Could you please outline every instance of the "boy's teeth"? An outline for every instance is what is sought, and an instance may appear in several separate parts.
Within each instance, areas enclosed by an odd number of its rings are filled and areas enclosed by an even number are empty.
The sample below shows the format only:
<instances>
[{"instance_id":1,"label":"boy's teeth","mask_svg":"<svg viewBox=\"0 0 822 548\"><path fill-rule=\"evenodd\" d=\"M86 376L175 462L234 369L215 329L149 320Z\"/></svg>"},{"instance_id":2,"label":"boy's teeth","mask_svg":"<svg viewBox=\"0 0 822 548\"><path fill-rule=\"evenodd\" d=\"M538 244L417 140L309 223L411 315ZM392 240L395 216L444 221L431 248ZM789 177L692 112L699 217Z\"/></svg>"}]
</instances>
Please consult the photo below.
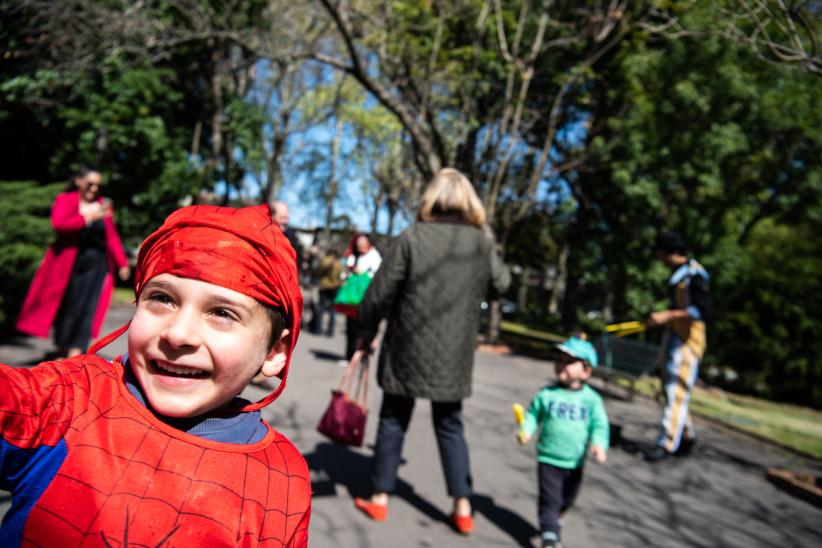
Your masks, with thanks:
<instances>
[{"instance_id":1,"label":"boy's teeth","mask_svg":"<svg viewBox=\"0 0 822 548\"><path fill-rule=\"evenodd\" d=\"M203 373L202 371L195 369L186 367L176 366L172 364L166 363L155 362L158 367L169 372L181 375L187 375L194 376Z\"/></svg>"}]
</instances>

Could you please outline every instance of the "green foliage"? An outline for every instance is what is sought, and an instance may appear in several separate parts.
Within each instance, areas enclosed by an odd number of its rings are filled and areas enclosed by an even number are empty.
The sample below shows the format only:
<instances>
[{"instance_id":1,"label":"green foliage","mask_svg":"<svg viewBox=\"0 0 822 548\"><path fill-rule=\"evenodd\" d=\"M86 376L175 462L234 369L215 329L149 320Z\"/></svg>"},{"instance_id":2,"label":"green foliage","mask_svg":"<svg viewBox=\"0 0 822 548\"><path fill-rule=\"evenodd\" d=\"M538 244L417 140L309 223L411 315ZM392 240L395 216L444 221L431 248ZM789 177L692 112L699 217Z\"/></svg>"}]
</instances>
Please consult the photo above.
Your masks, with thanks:
<instances>
[{"instance_id":1,"label":"green foliage","mask_svg":"<svg viewBox=\"0 0 822 548\"><path fill-rule=\"evenodd\" d=\"M41 187L32 181L0 181L0 195L15 198L0 201L0 327L8 329L16 317L36 269L43 257L46 248L53 238L53 231L50 225L50 208L55 197L65 186L61 183Z\"/></svg>"},{"instance_id":2,"label":"green foliage","mask_svg":"<svg viewBox=\"0 0 822 548\"><path fill-rule=\"evenodd\" d=\"M822 400L822 302L822 257L818 254L822 222L818 218L787 225L768 219L757 225L745 247L724 241L715 254L718 275L714 288L717 312L711 340L714 344L712 362L733 367L740 375L740 386L747 391L760 393L773 398L819 407Z\"/></svg>"},{"instance_id":3,"label":"green foliage","mask_svg":"<svg viewBox=\"0 0 822 548\"><path fill-rule=\"evenodd\" d=\"M415 118L436 159L464 170L485 196L510 142L514 144L494 213L510 261L538 272L567 254L567 284L561 311L567 328L607 319L632 320L665 305L666 269L654 257L650 246L660 228L683 231L694 253L711 272L716 310L707 361L739 370L743 389L820 404L818 259L822 180L822 79L762 61L749 48L708 33L672 39L638 26L590 67L584 63L611 38L597 42L601 2L560 2L538 9L538 3L414 0L383 2L360 0L343 4L355 30L353 39L371 76ZM338 80L294 60L315 44L325 56L346 57L321 8L307 7L295 20L306 24L306 41L289 48L290 32L269 31L278 5L263 1L224 3L211 1L139 3L134 33L93 29L100 43L80 39L24 11L0 10L0 34L8 49L0 64L0 156L6 179L64 180L79 163L98 163L108 181L103 193L114 199L118 225L128 246L134 246L174 208L219 182L238 192L246 179L275 171L270 181L290 179L314 185L306 201L341 199L357 184L377 203L410 204L427 161L402 130L395 110L384 106L350 74ZM1 183L15 201L0 211L0 323L10 321L50 237L47 211L57 187L31 183ZM619 17L611 37L654 10L673 13L685 29L723 29L722 11L736 2L632 2ZM528 181L547 132L550 109L562 84L579 77L562 102L548 168L568 163L577 167L540 181L541 204L529 197ZM530 72L523 61L534 42L542 15L548 15L543 42ZM545 316L546 289L531 291L530 320ZM91 14L116 14L120 4L78 1ZM511 129L522 82L530 82L521 110L522 126ZM267 47L288 52L287 59L259 60ZM293 133L306 139L301 145L273 150ZM351 224L330 206L325 213L333 225ZM786 43L778 21L768 24L768 34ZM820 29L820 14L806 9L810 29ZM342 137L332 167L331 135ZM288 74L305 76L294 88L285 84ZM77 59L60 59L85 43ZM77 24L83 11L66 13ZM500 28L506 37L505 51L499 42Z\"/></svg>"},{"instance_id":4,"label":"green foliage","mask_svg":"<svg viewBox=\"0 0 822 548\"><path fill-rule=\"evenodd\" d=\"M79 163L95 163L102 167L107 183L104 193L112 197L118 212L118 225L126 238L138 240L162 221L184 196L194 194L199 188L199 183L185 156L186 134L168 122L178 115L182 94L170 84L175 78L170 69L126 66L119 59L108 59L104 68L101 80L85 79L75 84L69 99L72 106L60 110L58 116L75 138L64 141L53 156L51 172L57 174L67 166ZM100 154L100 140L105 140L104 152Z\"/></svg>"},{"instance_id":5,"label":"green foliage","mask_svg":"<svg viewBox=\"0 0 822 548\"><path fill-rule=\"evenodd\" d=\"M558 246L569 245L569 276L564 313L567 328L580 322L581 312L604 309L616 321L639 319L652 309L667 308L664 285L669 272L653 257L652 244L658 230L673 229L683 233L692 252L710 271L717 319L710 327L707 363L735 369L743 376L738 388L819 406L822 401L818 388L822 367L814 341L820 336L815 325L822 317L815 295L819 263L807 258L819 253L820 233L816 220L822 200L822 101L822 82L815 76L760 62L745 48L714 38L663 40L636 33L605 61L599 64L572 107L587 112L585 139L577 145L588 159L583 169L566 177L573 213L557 226ZM714 7L709 3L682 15L687 28L690 18L709 19Z\"/></svg>"},{"instance_id":6,"label":"green foliage","mask_svg":"<svg viewBox=\"0 0 822 548\"><path fill-rule=\"evenodd\" d=\"M46 110L32 109L40 128L40 139L48 148L47 156L38 157L36 153L27 158L30 162L46 164L47 168L43 174L30 169L32 175L40 175L50 179L67 178L77 166L85 164L99 165L107 183L102 192L113 199L118 212L118 223L126 238L139 239L160 222L182 197L196 193L203 184L189 165L185 152L189 138L186 129L175 126L173 120L181 115L183 94L174 85L175 74L170 69L128 65L117 57L104 60L99 76L80 74L59 74L49 70L39 70L7 79L0 86L0 113L5 112L15 120L21 110L48 103ZM7 154L14 153L13 145L2 149ZM13 164L20 158L9 158Z\"/></svg>"}]
</instances>

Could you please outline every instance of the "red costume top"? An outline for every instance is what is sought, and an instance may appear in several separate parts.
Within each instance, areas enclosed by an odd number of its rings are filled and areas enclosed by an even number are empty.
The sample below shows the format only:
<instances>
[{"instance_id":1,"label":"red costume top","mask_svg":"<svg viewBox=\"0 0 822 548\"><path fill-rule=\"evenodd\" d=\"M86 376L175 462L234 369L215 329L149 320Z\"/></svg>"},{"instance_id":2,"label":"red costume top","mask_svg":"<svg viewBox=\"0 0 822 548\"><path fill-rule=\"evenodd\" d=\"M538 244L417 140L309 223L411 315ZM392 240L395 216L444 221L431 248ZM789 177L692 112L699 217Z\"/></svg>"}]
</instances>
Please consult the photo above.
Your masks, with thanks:
<instances>
[{"instance_id":1,"label":"red costume top","mask_svg":"<svg viewBox=\"0 0 822 548\"><path fill-rule=\"evenodd\" d=\"M52 207L51 222L56 234L56 240L48 249L42 262L35 275L17 320L16 327L18 331L40 337L46 337L63 300L63 296L67 288L78 251L79 239L82 231L86 226L85 219L79 214L79 192L74 191L58 194ZM112 295L114 284L113 274L116 269L127 265L127 260L118 234L114 225L113 216L103 218L108 260L108 273L105 278L93 320L91 336L95 338L99 335Z\"/></svg>"},{"instance_id":2,"label":"red costume top","mask_svg":"<svg viewBox=\"0 0 822 548\"><path fill-rule=\"evenodd\" d=\"M261 442L250 445L218 443L187 434L164 424L129 394L123 381L123 365L86 355L59 362L44 363L30 370L0 367L0 465L2 486L14 493L12 506L0 531L0 545L86 546L306 546L310 508L310 476L304 460L292 443L272 428Z\"/></svg>"},{"instance_id":3,"label":"red costume top","mask_svg":"<svg viewBox=\"0 0 822 548\"><path fill-rule=\"evenodd\" d=\"M124 367L117 361L111 363L90 354L58 362L47 362L29 370L0 365L0 487L13 493L12 505L0 529L0 545L83 546L307 546L311 488L307 465L294 446L283 436L270 428L262 441L250 444L226 444L187 434L164 423L132 396L123 381ZM292 336L279 387L263 399L234 411L255 411L273 401L284 388L291 355L299 333L302 298L297 280L294 252L264 206L238 209L196 206L178 210L141 245L135 279L137 296L150 278L165 272L234 289L282 312ZM95 344L90 353L122 333L127 325Z\"/></svg>"}]
</instances>

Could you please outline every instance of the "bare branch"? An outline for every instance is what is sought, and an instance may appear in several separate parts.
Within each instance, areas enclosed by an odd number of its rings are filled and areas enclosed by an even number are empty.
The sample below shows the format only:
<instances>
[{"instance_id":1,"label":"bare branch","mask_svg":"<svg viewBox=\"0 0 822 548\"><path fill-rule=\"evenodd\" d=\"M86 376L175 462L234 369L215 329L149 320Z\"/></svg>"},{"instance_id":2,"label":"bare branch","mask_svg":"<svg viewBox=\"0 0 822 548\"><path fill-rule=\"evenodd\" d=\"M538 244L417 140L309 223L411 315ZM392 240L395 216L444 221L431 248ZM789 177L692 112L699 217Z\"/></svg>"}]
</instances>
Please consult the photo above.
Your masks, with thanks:
<instances>
[{"instance_id":1,"label":"bare branch","mask_svg":"<svg viewBox=\"0 0 822 548\"><path fill-rule=\"evenodd\" d=\"M417 117L412 114L405 105L392 96L386 88L378 81L369 75L354 42L353 33L345 10L340 8L339 4L334 4L329 0L320 0L334 21L350 57L351 65L345 70L350 74L387 109L395 114L400 122L417 145L422 156L417 159L417 163L422 172L430 176L441 167L443 159L435 154L431 141L417 121Z\"/></svg>"},{"instance_id":2,"label":"bare branch","mask_svg":"<svg viewBox=\"0 0 822 548\"><path fill-rule=\"evenodd\" d=\"M818 46L819 38L813 25L808 23L806 2L799 2L789 5L782 0L736 0L728 6L719 8L720 17L711 26L697 27L684 23L682 19L662 10L650 9L653 21L644 23L644 30L673 39L685 37L718 36L731 42L745 46L764 62L792 67L817 75L822 75L822 58Z\"/></svg>"}]
</instances>

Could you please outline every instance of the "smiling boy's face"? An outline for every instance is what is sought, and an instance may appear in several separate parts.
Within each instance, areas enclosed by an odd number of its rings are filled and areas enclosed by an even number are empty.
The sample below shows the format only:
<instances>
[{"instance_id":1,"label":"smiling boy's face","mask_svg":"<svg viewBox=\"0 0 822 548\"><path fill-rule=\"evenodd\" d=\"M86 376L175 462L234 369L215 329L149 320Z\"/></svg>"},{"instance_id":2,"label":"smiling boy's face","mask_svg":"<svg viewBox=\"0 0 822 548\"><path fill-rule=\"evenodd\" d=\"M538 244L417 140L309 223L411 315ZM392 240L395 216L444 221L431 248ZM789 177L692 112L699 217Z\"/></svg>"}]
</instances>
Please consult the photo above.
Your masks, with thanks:
<instances>
[{"instance_id":1,"label":"smiling boy's face","mask_svg":"<svg viewBox=\"0 0 822 548\"><path fill-rule=\"evenodd\" d=\"M276 346L270 347L271 324L263 306L251 297L227 288L198 280L161 273L147 282L141 292L128 335L129 360L151 407L158 413L172 417L192 417L223 407L242 391L252 377L260 370L267 376L273 376L280 372L286 363L287 329Z\"/></svg>"}]
</instances>

